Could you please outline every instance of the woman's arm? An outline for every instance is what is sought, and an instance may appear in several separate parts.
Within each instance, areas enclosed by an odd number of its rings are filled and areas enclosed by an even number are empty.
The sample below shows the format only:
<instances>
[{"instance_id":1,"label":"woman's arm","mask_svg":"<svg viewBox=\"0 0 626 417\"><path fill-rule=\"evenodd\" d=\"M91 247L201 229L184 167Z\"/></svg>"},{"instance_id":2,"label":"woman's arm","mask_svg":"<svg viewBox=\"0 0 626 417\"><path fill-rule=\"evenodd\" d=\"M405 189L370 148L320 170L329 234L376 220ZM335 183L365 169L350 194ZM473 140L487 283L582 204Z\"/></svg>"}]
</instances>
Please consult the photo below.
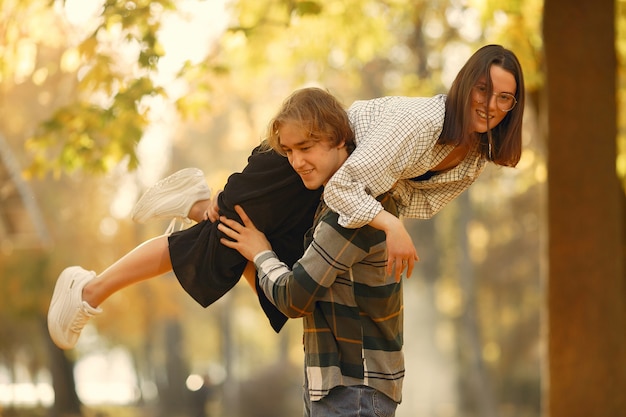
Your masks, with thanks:
<instances>
[{"instance_id":1,"label":"woman's arm","mask_svg":"<svg viewBox=\"0 0 626 417\"><path fill-rule=\"evenodd\" d=\"M411 276L414 267L414 263L419 260L415 247L409 234L400 219L387 211L383 210L369 223L369 225L386 233L387 252L388 256L387 265L387 274L395 273L396 282L400 280L401 274L406 266L407 277Z\"/></svg>"}]
</instances>

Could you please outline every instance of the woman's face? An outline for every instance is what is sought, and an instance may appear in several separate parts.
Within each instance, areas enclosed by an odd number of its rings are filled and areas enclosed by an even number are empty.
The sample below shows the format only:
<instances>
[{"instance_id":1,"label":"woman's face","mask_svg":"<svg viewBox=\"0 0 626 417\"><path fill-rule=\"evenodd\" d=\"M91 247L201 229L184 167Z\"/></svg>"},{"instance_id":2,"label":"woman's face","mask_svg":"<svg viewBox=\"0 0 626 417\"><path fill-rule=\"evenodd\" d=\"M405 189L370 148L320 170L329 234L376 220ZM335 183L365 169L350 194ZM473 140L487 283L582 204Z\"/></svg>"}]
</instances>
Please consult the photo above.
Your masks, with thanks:
<instances>
[{"instance_id":1,"label":"woman's face","mask_svg":"<svg viewBox=\"0 0 626 417\"><path fill-rule=\"evenodd\" d=\"M514 75L501 67L493 64L490 69L490 76L493 88L493 93L491 97L487 97L486 92L488 83L485 77L480 78L472 90L471 111L471 131L478 133L485 133L488 129L492 129L498 125L508 113L507 108L507 102L515 106L514 95L515 97L517 87ZM511 95L513 96L513 101L510 103Z\"/></svg>"}]
</instances>

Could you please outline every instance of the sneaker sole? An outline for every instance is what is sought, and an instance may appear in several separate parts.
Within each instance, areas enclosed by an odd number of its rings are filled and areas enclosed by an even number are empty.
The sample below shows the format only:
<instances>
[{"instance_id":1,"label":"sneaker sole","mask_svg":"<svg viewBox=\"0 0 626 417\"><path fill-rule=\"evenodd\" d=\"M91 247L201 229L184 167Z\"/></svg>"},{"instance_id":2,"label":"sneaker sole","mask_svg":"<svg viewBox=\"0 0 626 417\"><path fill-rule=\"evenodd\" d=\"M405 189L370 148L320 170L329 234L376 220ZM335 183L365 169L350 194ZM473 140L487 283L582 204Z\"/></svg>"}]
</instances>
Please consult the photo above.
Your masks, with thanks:
<instances>
[{"instance_id":1,"label":"sneaker sole","mask_svg":"<svg viewBox=\"0 0 626 417\"><path fill-rule=\"evenodd\" d=\"M72 296L66 294L71 291L76 282L72 284L72 280L75 280L76 275L84 272L83 268L76 266L69 267L62 271L55 285L48 313L47 321L49 333L54 343L61 349L70 349L76 345L67 342L63 334L59 335L58 331L61 327L51 317L58 317L59 315L57 311L63 307L59 302L64 298Z\"/></svg>"},{"instance_id":2,"label":"sneaker sole","mask_svg":"<svg viewBox=\"0 0 626 417\"><path fill-rule=\"evenodd\" d=\"M176 188L181 189L185 189L194 186L200 178L203 182L205 179L203 171L197 168L186 168L172 174L156 183L145 192L136 204L131 214L132 220L141 224L147 222L150 218L169 217L186 217L187 213L178 216L174 215L170 216L163 216L155 215L154 210L150 210L149 206L158 194L168 189L167 185L162 185L172 182L177 181ZM208 198L210 198L210 190L208 190Z\"/></svg>"}]
</instances>

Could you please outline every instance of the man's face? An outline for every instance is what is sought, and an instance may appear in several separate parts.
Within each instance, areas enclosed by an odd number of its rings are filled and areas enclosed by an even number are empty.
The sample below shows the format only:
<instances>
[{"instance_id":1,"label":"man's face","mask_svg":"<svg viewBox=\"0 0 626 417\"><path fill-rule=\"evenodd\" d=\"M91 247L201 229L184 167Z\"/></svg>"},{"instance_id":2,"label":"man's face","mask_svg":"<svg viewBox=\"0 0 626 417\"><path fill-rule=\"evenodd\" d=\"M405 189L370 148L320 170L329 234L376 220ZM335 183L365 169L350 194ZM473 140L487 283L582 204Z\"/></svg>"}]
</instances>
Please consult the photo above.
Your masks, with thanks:
<instances>
[{"instance_id":1,"label":"man's face","mask_svg":"<svg viewBox=\"0 0 626 417\"><path fill-rule=\"evenodd\" d=\"M317 140L310 138L306 130L302 128L299 124L286 122L279 129L279 141L283 151L287 157L291 165L301 178L306 188L313 190L325 185L332 176L347 159L347 151L343 142L337 146L333 146L327 139Z\"/></svg>"}]
</instances>

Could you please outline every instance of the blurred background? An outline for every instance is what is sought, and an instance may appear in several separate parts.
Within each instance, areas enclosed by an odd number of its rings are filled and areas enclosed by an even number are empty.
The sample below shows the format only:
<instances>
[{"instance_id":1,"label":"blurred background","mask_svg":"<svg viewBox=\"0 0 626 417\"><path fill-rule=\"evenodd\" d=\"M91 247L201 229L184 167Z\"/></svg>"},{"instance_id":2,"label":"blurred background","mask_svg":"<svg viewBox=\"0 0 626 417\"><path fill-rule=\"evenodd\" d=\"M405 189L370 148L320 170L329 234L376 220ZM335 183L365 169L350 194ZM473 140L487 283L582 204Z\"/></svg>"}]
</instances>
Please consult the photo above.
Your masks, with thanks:
<instances>
[{"instance_id":1,"label":"blurred background","mask_svg":"<svg viewBox=\"0 0 626 417\"><path fill-rule=\"evenodd\" d=\"M277 417L302 415L302 322L292 319L280 334L273 333L250 289L242 282L215 304L204 310L186 294L173 276L166 275L123 290L102 304L104 313L88 325L75 350L61 352L49 340L45 319L55 280L65 266L78 265L99 272L140 243L164 232L168 222L137 225L129 219L132 207L144 190L157 180L185 166L200 167L214 191L221 188L230 174L244 168L250 150L260 142L266 122L294 89L310 85L325 87L348 107L353 101L387 95L429 96L446 92L459 69L470 55L483 44L498 43L514 51L522 63L527 88L523 156L516 169L489 166L476 184L431 220L404 220L422 259L405 285L405 350L407 373L399 417L536 417L549 415L550 383L550 358L560 356L549 348L548 317L552 305L547 294L550 258L548 191L549 158L546 53L560 53L545 47L544 31L548 1L536 0L177 0L0 0L0 416ZM613 53L615 67L598 65L588 82L593 88L607 78L616 101L584 103L594 129L593 109L604 108L611 117L614 135L587 140L613 152L608 160L610 175L623 184L626 171L626 0L601 1L581 15L566 15L572 26L594 20L594 12L614 23L583 34L592 38L606 29L612 37L598 48ZM600 383L625 388L624 304L622 300L602 334L618 334L615 351L597 351L600 360L610 362L615 379L600 378ZM595 218L623 231L624 211ZM614 280L624 290L622 238ZM617 191L599 179L598 186L623 204L623 186ZM585 1L551 0L554 9ZM626 416L623 399L619 414L584 414L601 417ZM562 90L566 102L581 99L571 90ZM551 409L554 417L576 416ZM592 51L581 46L581 57ZM565 323L570 313L559 313Z\"/></svg>"}]
</instances>

